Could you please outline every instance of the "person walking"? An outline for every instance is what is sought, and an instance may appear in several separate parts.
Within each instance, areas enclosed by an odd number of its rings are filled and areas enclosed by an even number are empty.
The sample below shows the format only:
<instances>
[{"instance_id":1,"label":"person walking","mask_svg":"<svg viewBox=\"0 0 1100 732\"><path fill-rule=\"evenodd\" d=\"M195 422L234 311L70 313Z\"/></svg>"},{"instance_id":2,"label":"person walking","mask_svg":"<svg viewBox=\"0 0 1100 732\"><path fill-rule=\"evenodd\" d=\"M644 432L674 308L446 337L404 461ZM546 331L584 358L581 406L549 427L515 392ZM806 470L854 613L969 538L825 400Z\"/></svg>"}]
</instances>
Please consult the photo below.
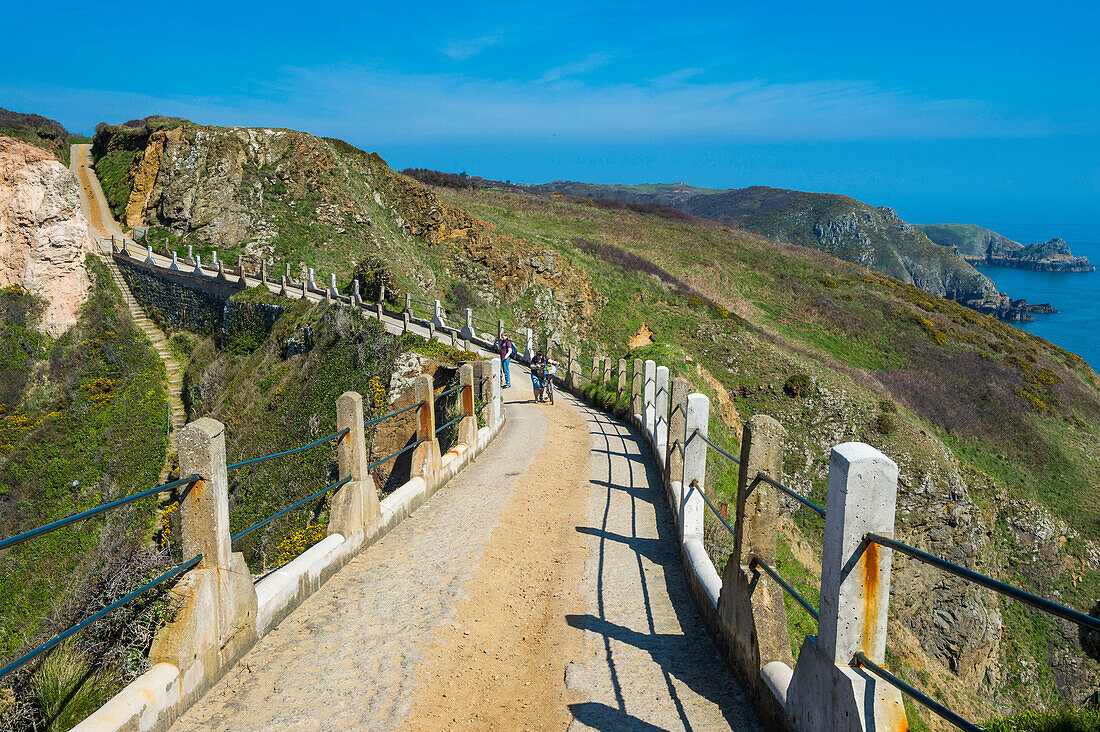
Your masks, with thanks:
<instances>
[{"instance_id":1,"label":"person walking","mask_svg":"<svg viewBox=\"0 0 1100 732\"><path fill-rule=\"evenodd\" d=\"M531 366L531 374L534 396L536 402L544 402L544 393L551 381L555 372L555 364L544 354L539 351L532 361Z\"/></svg>"},{"instance_id":2,"label":"person walking","mask_svg":"<svg viewBox=\"0 0 1100 732\"><path fill-rule=\"evenodd\" d=\"M496 344L501 360L502 370L504 378L504 383L503 388L511 388L509 367L511 361L517 352L516 347L506 333L502 333Z\"/></svg>"}]
</instances>

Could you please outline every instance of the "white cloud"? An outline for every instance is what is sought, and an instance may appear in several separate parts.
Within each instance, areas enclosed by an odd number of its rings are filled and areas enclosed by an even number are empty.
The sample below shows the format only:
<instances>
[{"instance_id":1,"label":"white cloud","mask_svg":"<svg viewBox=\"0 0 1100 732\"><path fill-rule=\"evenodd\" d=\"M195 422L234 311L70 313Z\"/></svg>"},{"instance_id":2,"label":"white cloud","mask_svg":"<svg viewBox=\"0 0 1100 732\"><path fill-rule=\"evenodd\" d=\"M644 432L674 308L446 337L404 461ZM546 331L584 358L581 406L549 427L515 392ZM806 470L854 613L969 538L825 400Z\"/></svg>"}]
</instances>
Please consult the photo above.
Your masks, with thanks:
<instances>
[{"instance_id":1,"label":"white cloud","mask_svg":"<svg viewBox=\"0 0 1100 732\"><path fill-rule=\"evenodd\" d=\"M494 33L471 39L462 39L449 42L440 51L455 61L462 61L477 55L481 53L488 48L501 42L504 34Z\"/></svg>"},{"instance_id":2,"label":"white cloud","mask_svg":"<svg viewBox=\"0 0 1100 732\"><path fill-rule=\"evenodd\" d=\"M0 87L0 98L21 99L22 107L67 121L77 115L117 121L153 113L184 115L198 122L286 127L361 140L370 145L413 144L471 139L560 140L663 143L668 141L761 142L1022 137L1057 133L1061 126L1042 118L1027 120L1005 117L971 99L926 99L859 81L818 81L779 83L756 80L694 83L691 68L646 82L593 85L571 77L607 62L599 55L547 71L540 80L527 81L483 79L454 74L410 74L352 66L283 69L280 83L261 87L239 97L174 97L41 87Z\"/></svg>"},{"instance_id":3,"label":"white cloud","mask_svg":"<svg viewBox=\"0 0 1100 732\"><path fill-rule=\"evenodd\" d=\"M548 69L539 81L546 82L552 82L575 76L582 75L607 64L611 59L610 55L601 53L590 55L584 59Z\"/></svg>"}]
</instances>

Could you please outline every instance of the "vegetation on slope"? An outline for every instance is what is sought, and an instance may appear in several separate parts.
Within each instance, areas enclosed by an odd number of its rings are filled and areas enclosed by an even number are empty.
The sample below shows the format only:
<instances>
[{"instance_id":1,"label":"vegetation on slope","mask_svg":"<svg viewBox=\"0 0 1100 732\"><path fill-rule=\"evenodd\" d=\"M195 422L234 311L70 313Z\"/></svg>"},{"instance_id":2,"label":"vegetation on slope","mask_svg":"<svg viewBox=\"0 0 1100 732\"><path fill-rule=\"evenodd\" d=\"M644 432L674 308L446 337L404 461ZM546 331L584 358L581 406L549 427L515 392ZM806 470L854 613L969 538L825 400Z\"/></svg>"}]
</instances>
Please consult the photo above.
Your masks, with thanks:
<instances>
[{"instance_id":1,"label":"vegetation on slope","mask_svg":"<svg viewBox=\"0 0 1100 732\"><path fill-rule=\"evenodd\" d=\"M770 413L789 431L785 472L789 484L823 501L828 448L847 439L868 442L897 460L911 489L899 495L899 530L905 540L1087 610L1100 592L1100 576L1085 542L1100 538L1100 472L1087 447L1100 437L1100 382L1081 359L1027 333L896 280L817 254L744 233L625 211L607 211L583 202L499 193L440 191L438 195L491 221L505 231L551 246L585 270L603 303L598 316L568 335L588 353L654 358L712 395L712 404L728 403L717 438L736 451L740 415ZM979 716L1073 697L1097 677L1096 664L1083 656L1079 646L1029 611L1005 603L1004 641L998 646L998 633L957 628L956 649L945 647L926 619L963 601L977 610L998 601L976 592L940 600L899 565L894 611L920 640L898 656L916 663L923 653L968 681L944 679L946 697ZM1061 550L1043 547L1043 558L1032 556L1028 528L1045 520L1047 509L1069 526L1052 531L1072 537ZM821 530L804 511L794 511L784 539L790 547ZM721 501L732 503L733 471L716 458L709 467ZM642 257L672 275L668 278L605 252L609 246ZM811 551L781 560L798 575L815 561ZM1056 680L1051 659L1069 659L1082 673L1075 687L1062 665ZM625 344L645 329L655 343L632 351ZM723 564L725 550L716 531L711 537L717 565ZM677 280L705 296L693 298ZM809 629L792 627L797 640Z\"/></svg>"},{"instance_id":2,"label":"vegetation on slope","mask_svg":"<svg viewBox=\"0 0 1100 732\"><path fill-rule=\"evenodd\" d=\"M0 134L19 139L46 150L51 153L67 166L70 159L70 135L60 123L36 114L19 113L0 108Z\"/></svg>"},{"instance_id":3,"label":"vegetation on slope","mask_svg":"<svg viewBox=\"0 0 1100 732\"><path fill-rule=\"evenodd\" d=\"M167 397L162 363L129 314L104 265L92 257L86 261L95 283L76 325L54 342L35 330L44 304L34 295L14 286L0 290L0 453L0 536L9 536L158 484L166 449ZM166 566L167 558L148 549L155 518L155 499L151 498L42 536L7 550L0 560L0 646L5 663L142 584ZM41 673L24 672L5 683L17 693L0 692L0 717L16 726L42 725L51 712L61 715L64 705L46 703L69 694L92 705L139 671L162 605L156 594L97 624L55 654ZM50 669L81 667L90 669L83 675L47 682Z\"/></svg>"}]
</instances>

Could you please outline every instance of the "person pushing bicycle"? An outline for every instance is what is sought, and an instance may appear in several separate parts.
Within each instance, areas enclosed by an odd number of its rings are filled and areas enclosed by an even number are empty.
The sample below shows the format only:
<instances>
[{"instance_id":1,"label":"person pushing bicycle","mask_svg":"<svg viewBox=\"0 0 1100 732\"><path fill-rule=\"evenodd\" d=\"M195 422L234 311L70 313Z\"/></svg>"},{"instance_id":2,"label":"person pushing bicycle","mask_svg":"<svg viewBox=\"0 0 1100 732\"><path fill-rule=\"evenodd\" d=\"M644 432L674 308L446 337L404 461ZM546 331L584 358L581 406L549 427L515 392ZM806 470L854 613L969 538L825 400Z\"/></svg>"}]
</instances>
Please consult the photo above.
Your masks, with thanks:
<instances>
[{"instance_id":1,"label":"person pushing bicycle","mask_svg":"<svg viewBox=\"0 0 1100 732\"><path fill-rule=\"evenodd\" d=\"M531 363L531 375L534 394L536 403L545 401L547 392L551 403L553 403L553 375L556 371L555 363L542 352L538 352Z\"/></svg>"}]
</instances>

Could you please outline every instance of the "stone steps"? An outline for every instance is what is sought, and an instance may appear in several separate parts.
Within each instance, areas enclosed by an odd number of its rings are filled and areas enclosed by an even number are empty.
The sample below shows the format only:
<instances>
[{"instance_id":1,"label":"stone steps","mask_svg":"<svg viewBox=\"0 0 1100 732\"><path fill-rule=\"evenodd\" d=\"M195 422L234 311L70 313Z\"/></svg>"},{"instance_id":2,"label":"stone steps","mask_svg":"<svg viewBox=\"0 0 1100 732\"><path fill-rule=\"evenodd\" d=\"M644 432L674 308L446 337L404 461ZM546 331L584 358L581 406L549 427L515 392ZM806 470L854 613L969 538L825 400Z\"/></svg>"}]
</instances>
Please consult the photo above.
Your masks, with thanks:
<instances>
[{"instance_id":1,"label":"stone steps","mask_svg":"<svg viewBox=\"0 0 1100 732\"><path fill-rule=\"evenodd\" d=\"M169 436L168 452L177 451L176 435L186 422L186 417L181 400L183 366L178 362L165 334L147 314L134 297L120 271L108 255L103 258L111 274L113 280L121 292L125 303L135 323L150 340L154 349L164 364L167 376L167 386L170 397L170 418L171 430ZM161 476L162 480L167 478L168 466L166 463Z\"/></svg>"}]
</instances>

